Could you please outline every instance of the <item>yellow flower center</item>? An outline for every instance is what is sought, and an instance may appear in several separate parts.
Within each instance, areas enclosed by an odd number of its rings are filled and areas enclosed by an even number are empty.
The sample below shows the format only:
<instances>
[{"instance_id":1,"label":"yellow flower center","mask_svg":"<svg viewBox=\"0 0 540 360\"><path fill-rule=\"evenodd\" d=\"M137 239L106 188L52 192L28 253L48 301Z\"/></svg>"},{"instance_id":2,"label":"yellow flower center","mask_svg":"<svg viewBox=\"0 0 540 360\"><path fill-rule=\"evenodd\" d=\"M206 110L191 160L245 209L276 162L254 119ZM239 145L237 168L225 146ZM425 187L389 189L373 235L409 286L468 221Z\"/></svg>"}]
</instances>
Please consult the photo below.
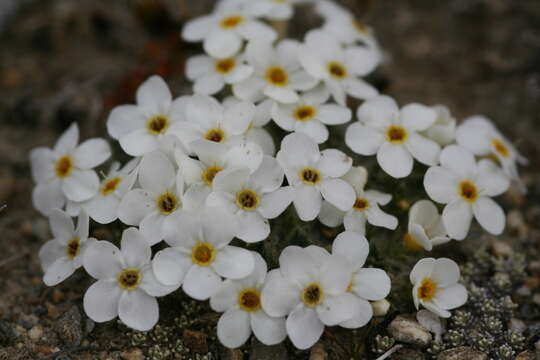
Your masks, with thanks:
<instances>
[{"instance_id":1,"label":"yellow flower center","mask_svg":"<svg viewBox=\"0 0 540 360\"><path fill-rule=\"evenodd\" d=\"M354 205L353 204L353 209L357 211L364 211L368 209L370 205L368 200L365 198L360 198L360 197L356 199Z\"/></svg>"},{"instance_id":2,"label":"yellow flower center","mask_svg":"<svg viewBox=\"0 0 540 360\"><path fill-rule=\"evenodd\" d=\"M493 139L492 141L492 145L497 153L503 157L508 157L510 156L510 152L507 146L499 139Z\"/></svg>"},{"instance_id":3,"label":"yellow flower center","mask_svg":"<svg viewBox=\"0 0 540 360\"><path fill-rule=\"evenodd\" d=\"M74 163L72 158L68 155L67 155L60 158L56 161L55 168L55 172L57 176L61 178L65 178L71 175L72 172L74 167Z\"/></svg>"},{"instance_id":4,"label":"yellow flower center","mask_svg":"<svg viewBox=\"0 0 540 360\"><path fill-rule=\"evenodd\" d=\"M158 209L162 214L167 215L171 214L172 213L179 207L180 203L178 197L174 194L170 192L163 192L158 198L156 202L156 205Z\"/></svg>"},{"instance_id":5,"label":"yellow flower center","mask_svg":"<svg viewBox=\"0 0 540 360\"><path fill-rule=\"evenodd\" d=\"M368 29L366 25L356 20L353 20L352 23L355 29L359 32L364 34L368 32Z\"/></svg>"},{"instance_id":6,"label":"yellow flower center","mask_svg":"<svg viewBox=\"0 0 540 360\"><path fill-rule=\"evenodd\" d=\"M205 242L201 242L196 244L192 249L192 262L198 265L203 266L208 266L214 261L215 257L215 251L214 246L210 244Z\"/></svg>"},{"instance_id":7,"label":"yellow flower center","mask_svg":"<svg viewBox=\"0 0 540 360\"><path fill-rule=\"evenodd\" d=\"M424 278L426 279L423 279L421 284L417 291L418 298L424 301L430 301L436 294L438 285L433 280L429 278Z\"/></svg>"},{"instance_id":8,"label":"yellow flower center","mask_svg":"<svg viewBox=\"0 0 540 360\"><path fill-rule=\"evenodd\" d=\"M66 247L66 254L68 258L73 259L79 255L80 251L80 239L78 238L72 238L68 243Z\"/></svg>"},{"instance_id":9,"label":"yellow flower center","mask_svg":"<svg viewBox=\"0 0 540 360\"><path fill-rule=\"evenodd\" d=\"M213 181L215 177L219 172L223 170L223 168L216 165L207 168L203 171L201 177L203 182L208 185L212 185Z\"/></svg>"},{"instance_id":10,"label":"yellow flower center","mask_svg":"<svg viewBox=\"0 0 540 360\"><path fill-rule=\"evenodd\" d=\"M243 17L239 15L231 15L222 19L220 24L221 28L226 29L231 29L236 27L241 24L245 21L244 17Z\"/></svg>"},{"instance_id":11,"label":"yellow flower center","mask_svg":"<svg viewBox=\"0 0 540 360\"><path fill-rule=\"evenodd\" d=\"M142 280L142 273L137 269L124 269L119 273L117 277L117 281L120 287L126 290L134 290L138 287Z\"/></svg>"},{"instance_id":12,"label":"yellow flower center","mask_svg":"<svg viewBox=\"0 0 540 360\"><path fill-rule=\"evenodd\" d=\"M239 307L243 310L248 312L252 312L257 310L261 308L260 293L255 289L249 288L241 291L238 296L238 301Z\"/></svg>"},{"instance_id":13,"label":"yellow flower center","mask_svg":"<svg viewBox=\"0 0 540 360\"><path fill-rule=\"evenodd\" d=\"M311 307L315 307L319 305L323 301L324 297L324 293L323 289L319 283L311 283L304 288L301 297L302 301L306 306Z\"/></svg>"},{"instance_id":14,"label":"yellow flower center","mask_svg":"<svg viewBox=\"0 0 540 360\"><path fill-rule=\"evenodd\" d=\"M406 141L408 137L408 133L406 129L404 127L396 125L392 125L387 128L386 132L385 136L386 134L387 141L393 144L401 144L405 142Z\"/></svg>"},{"instance_id":15,"label":"yellow flower center","mask_svg":"<svg viewBox=\"0 0 540 360\"><path fill-rule=\"evenodd\" d=\"M260 202L260 198L256 191L249 189L243 189L236 194L236 203L238 207L244 210L248 211L252 211L256 210L259 206Z\"/></svg>"},{"instance_id":16,"label":"yellow flower center","mask_svg":"<svg viewBox=\"0 0 540 360\"><path fill-rule=\"evenodd\" d=\"M270 83L276 86L287 86L289 81L289 77L287 71L281 67L277 66L273 67L271 67L267 69L266 74L266 80Z\"/></svg>"},{"instance_id":17,"label":"yellow flower center","mask_svg":"<svg viewBox=\"0 0 540 360\"><path fill-rule=\"evenodd\" d=\"M353 280L352 278L349 282L349 283L347 287L346 292L352 292L354 285L355 285Z\"/></svg>"},{"instance_id":18,"label":"yellow flower center","mask_svg":"<svg viewBox=\"0 0 540 360\"><path fill-rule=\"evenodd\" d=\"M315 169L311 168L304 168L304 169L300 171L300 179L306 184L310 185L314 185L322 181L322 179L319 171Z\"/></svg>"},{"instance_id":19,"label":"yellow flower center","mask_svg":"<svg viewBox=\"0 0 540 360\"><path fill-rule=\"evenodd\" d=\"M216 72L220 73L221 74L226 74L230 72L235 68L236 64L235 59L233 58L227 58L216 61L215 66Z\"/></svg>"},{"instance_id":20,"label":"yellow flower center","mask_svg":"<svg viewBox=\"0 0 540 360\"><path fill-rule=\"evenodd\" d=\"M215 128L208 130L204 137L207 140L219 143L223 142L225 139L225 133L222 129L218 128Z\"/></svg>"},{"instance_id":21,"label":"yellow flower center","mask_svg":"<svg viewBox=\"0 0 540 360\"><path fill-rule=\"evenodd\" d=\"M403 239L405 248L411 251L415 251L422 250L423 248L415 239L410 233L406 233Z\"/></svg>"},{"instance_id":22,"label":"yellow flower center","mask_svg":"<svg viewBox=\"0 0 540 360\"><path fill-rule=\"evenodd\" d=\"M476 185L472 182L467 180L463 180L465 181L460 182L458 186L458 191L461 197L466 201L471 203L476 201L478 197L478 193Z\"/></svg>"},{"instance_id":23,"label":"yellow flower center","mask_svg":"<svg viewBox=\"0 0 540 360\"><path fill-rule=\"evenodd\" d=\"M122 180L121 177L115 177L106 181L102 186L100 190L101 194L105 196L107 196L111 194L116 191Z\"/></svg>"},{"instance_id":24,"label":"yellow flower center","mask_svg":"<svg viewBox=\"0 0 540 360\"><path fill-rule=\"evenodd\" d=\"M316 116L317 110L314 106L305 105L299 107L294 110L294 118L298 121L307 121L311 120Z\"/></svg>"},{"instance_id":25,"label":"yellow flower center","mask_svg":"<svg viewBox=\"0 0 540 360\"><path fill-rule=\"evenodd\" d=\"M148 119L147 124L147 129L149 133L153 135L157 135L165 133L168 128L170 124L170 122L169 118L163 115L156 115Z\"/></svg>"},{"instance_id":26,"label":"yellow flower center","mask_svg":"<svg viewBox=\"0 0 540 360\"><path fill-rule=\"evenodd\" d=\"M347 75L347 71L346 67L342 64L338 62L331 62L327 64L328 70L328 71L331 75L333 77L337 79L343 79L348 76Z\"/></svg>"}]
</instances>

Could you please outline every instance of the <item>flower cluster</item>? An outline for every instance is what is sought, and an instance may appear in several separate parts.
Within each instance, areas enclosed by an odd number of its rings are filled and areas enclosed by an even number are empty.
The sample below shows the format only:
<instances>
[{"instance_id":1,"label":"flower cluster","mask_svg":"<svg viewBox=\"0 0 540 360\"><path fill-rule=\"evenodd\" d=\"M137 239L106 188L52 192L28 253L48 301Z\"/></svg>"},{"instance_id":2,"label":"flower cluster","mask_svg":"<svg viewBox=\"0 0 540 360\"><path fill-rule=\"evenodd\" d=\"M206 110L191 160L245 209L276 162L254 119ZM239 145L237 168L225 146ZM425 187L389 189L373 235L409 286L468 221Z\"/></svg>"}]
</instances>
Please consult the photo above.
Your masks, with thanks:
<instances>
[{"instance_id":1,"label":"flower cluster","mask_svg":"<svg viewBox=\"0 0 540 360\"><path fill-rule=\"evenodd\" d=\"M49 218L54 239L43 245L40 255L46 285L52 286L66 279L81 265L96 281L84 295L84 308L89 317L100 323L118 317L127 325L142 332L151 329L160 318L157 299L181 288L192 299L210 301L211 308L222 314L217 325L217 334L223 345L233 348L243 345L253 333L263 344L277 344L287 337L300 349L310 348L320 338L326 325L357 329L367 324L374 314L371 302L383 300L391 290L390 277L383 269L364 267L371 246L365 236L378 228L396 231L399 219L382 209L392 201L393 195L376 190L381 184L368 184L367 168L352 162L374 154L379 167L396 182L403 182L413 171L415 160L428 168L416 166L424 175L425 198L411 206L404 240L405 248L429 250L452 239L464 240L474 217L486 231L499 235L504 229L505 213L492 198L505 192L513 181L519 181L516 163L525 160L487 118L475 116L458 126L446 107L413 103L400 107L393 98L381 94L363 78L374 71L383 58L372 29L356 20L348 11L329 0L220 0L212 13L187 23L182 31L183 40L202 43L205 53L188 59L185 74L193 83L193 94L174 98L166 82L154 75L137 89L136 104L117 106L107 120L108 133L132 159L123 165L114 161L100 181L95 169L111 158L111 150L105 139L90 139L78 145L79 132L76 123L69 127L52 149L37 148L30 155L35 188L33 194L34 207ZM444 318L450 316L449 310L461 306L468 298L456 263L449 259L423 258L411 271L413 302ZM300 222L318 220L327 227L345 227L328 247L287 244L278 259L268 259L241 246L266 241L272 233L272 220L281 216L291 204ZM309 31L302 41L280 38L269 22L290 20L298 3L309 3L325 21L321 28ZM119 248L110 241L89 239L89 219L101 224L115 224L123 230ZM327 147L332 127L349 123L354 117L347 98L362 100L340 150ZM280 138L267 131L273 123L287 134ZM270 271L266 262L280 264ZM151 247L162 242L159 252ZM76 230L71 217L78 217Z\"/></svg>"}]
</instances>

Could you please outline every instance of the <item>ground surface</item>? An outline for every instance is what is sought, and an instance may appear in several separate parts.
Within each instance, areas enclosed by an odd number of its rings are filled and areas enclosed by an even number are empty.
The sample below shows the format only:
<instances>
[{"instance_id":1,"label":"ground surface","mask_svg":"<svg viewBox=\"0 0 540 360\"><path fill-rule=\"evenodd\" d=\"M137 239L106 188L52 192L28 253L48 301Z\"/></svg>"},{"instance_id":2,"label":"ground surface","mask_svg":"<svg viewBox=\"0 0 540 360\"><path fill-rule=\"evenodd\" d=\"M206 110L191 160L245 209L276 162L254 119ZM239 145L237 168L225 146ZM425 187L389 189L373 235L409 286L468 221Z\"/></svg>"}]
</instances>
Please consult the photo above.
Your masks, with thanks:
<instances>
[{"instance_id":1,"label":"ground surface","mask_svg":"<svg viewBox=\"0 0 540 360\"><path fill-rule=\"evenodd\" d=\"M32 2L18 12L0 34L0 203L9 205L0 214L0 359L90 359L143 358L141 351L153 358L169 358L166 352L187 358L219 357L239 359L243 352L227 352L215 342L211 329L217 317L206 309L186 301L180 307L176 298L168 299L161 307L167 314L161 328L146 337L129 332L115 322L95 326L80 313L82 295L91 280L77 275L53 290L42 285L37 255L40 245L49 238L47 223L32 208L30 196L33 184L29 176L28 153L34 146L51 145L69 123L79 121L83 137L104 136L106 115L114 105L132 102L134 90L149 74L157 73L166 77L176 96L190 92L181 73L186 56L196 51L198 47L181 43L177 34L182 21L207 11L209 1L167 1L165 6L158 1L107 1L47 0ZM403 103L414 101L429 104L445 103L459 119L471 114L482 113L492 118L532 163L522 173L529 187L529 197L509 196L506 200L507 210L513 210L528 229L530 251L538 247L540 176L538 165L540 126L540 3L533 1L473 0L428 1L424 0L382 1L351 1L355 11L374 27L387 54L387 60L376 79L379 86ZM310 353L296 353L285 347L269 349L254 343L245 347L245 359L308 358ZM340 353L331 349L340 341L330 332L312 355ZM98 238L107 238L107 230L98 228L93 233ZM348 354L362 358L361 349L355 354ZM302 27L298 19L293 28Z\"/></svg>"}]
</instances>

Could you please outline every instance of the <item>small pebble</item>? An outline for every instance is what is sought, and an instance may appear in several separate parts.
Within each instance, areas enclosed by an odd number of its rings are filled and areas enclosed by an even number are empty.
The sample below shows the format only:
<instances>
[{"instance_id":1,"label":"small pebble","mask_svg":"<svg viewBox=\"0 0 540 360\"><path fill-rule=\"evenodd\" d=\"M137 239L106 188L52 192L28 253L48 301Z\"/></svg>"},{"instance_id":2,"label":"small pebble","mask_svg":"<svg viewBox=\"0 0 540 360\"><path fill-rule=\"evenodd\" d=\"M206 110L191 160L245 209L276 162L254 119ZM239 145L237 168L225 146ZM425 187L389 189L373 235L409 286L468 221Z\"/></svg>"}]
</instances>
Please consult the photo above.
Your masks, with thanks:
<instances>
[{"instance_id":1,"label":"small pebble","mask_svg":"<svg viewBox=\"0 0 540 360\"><path fill-rule=\"evenodd\" d=\"M422 347L428 346L432 339L432 335L416 321L412 318L400 315L392 321L388 327L389 333L393 336L395 340L401 342L416 345Z\"/></svg>"},{"instance_id":2,"label":"small pebble","mask_svg":"<svg viewBox=\"0 0 540 360\"><path fill-rule=\"evenodd\" d=\"M40 340L42 338L43 334L43 329L40 325L36 325L30 329L28 333L29 338L34 342L36 342Z\"/></svg>"}]
</instances>

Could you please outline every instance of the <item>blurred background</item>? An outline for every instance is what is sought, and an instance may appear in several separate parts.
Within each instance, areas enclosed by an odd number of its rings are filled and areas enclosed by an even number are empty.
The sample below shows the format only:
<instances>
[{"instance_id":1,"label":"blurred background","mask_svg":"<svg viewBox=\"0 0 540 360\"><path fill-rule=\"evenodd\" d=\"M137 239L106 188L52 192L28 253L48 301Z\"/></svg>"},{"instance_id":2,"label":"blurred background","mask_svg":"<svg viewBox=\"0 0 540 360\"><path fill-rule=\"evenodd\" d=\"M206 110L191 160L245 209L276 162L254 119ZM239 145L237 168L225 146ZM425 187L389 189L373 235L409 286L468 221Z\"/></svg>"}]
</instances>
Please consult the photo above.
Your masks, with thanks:
<instances>
[{"instance_id":1,"label":"blurred background","mask_svg":"<svg viewBox=\"0 0 540 360\"><path fill-rule=\"evenodd\" d=\"M35 146L52 146L59 135L71 122L78 122L82 130L81 138L106 135L105 124L109 111L116 105L134 102L134 91L151 74L161 74L170 85L174 96L189 94L192 90L183 75L186 58L202 51L199 44L186 44L180 40L179 31L185 21L209 12L214 4L214 0L0 0L0 203L9 205L0 214L0 359L143 359L141 344L172 335L158 332L154 340L140 338L115 324L94 328L94 324L84 318L79 309L88 280L77 276L54 289L48 289L41 282L41 272L37 259L38 249L49 236L47 222L32 209L31 198L32 181L29 176L28 153ZM506 135L530 161L529 167L522 170L524 180L529 186L529 204L539 204L540 176L538 164L540 128L540 2L521 0L399 0L339 0L355 12L360 19L373 27L386 56L385 62L372 79L379 89L397 98L401 104L414 101L430 105L446 104L458 119L475 114L484 114L493 120ZM174 336L182 339L182 345L202 359L218 347L210 334L207 340L198 333L205 325L203 315L193 334L188 330ZM310 26L317 26L320 22L308 7L300 7L290 27L290 36L297 37ZM182 308L171 306L175 322L189 321L178 314L197 311L199 305L186 301ZM286 359L287 353L261 352L252 359ZM540 206L533 207L525 216L528 222L540 224ZM155 348L152 359L167 358L162 348ZM235 354L219 350L222 358L234 358ZM526 199L516 194L514 201L524 203Z\"/></svg>"}]
</instances>

